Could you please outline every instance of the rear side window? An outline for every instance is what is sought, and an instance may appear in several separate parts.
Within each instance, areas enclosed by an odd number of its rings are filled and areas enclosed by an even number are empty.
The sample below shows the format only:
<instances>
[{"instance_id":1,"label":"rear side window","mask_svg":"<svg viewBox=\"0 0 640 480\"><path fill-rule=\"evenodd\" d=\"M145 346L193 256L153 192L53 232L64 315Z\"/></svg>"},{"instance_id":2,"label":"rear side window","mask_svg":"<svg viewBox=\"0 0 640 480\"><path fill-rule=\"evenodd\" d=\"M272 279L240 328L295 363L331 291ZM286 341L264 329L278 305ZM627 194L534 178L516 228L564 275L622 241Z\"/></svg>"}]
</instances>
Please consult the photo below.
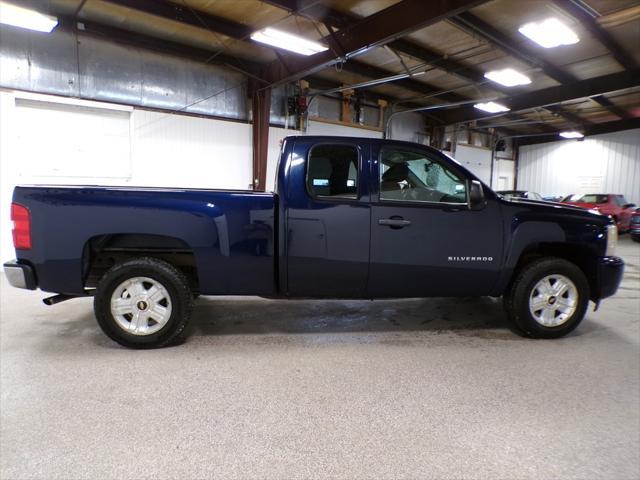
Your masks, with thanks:
<instances>
[{"instance_id":1,"label":"rear side window","mask_svg":"<svg viewBox=\"0 0 640 480\"><path fill-rule=\"evenodd\" d=\"M599 204L603 204L607 203L608 199L607 195L591 194L583 195L583 196L577 200L578 202L589 203Z\"/></svg>"},{"instance_id":2,"label":"rear side window","mask_svg":"<svg viewBox=\"0 0 640 480\"><path fill-rule=\"evenodd\" d=\"M307 170L307 188L311 195L317 197L357 198L358 172L358 149L352 145L318 145L313 147L309 155Z\"/></svg>"}]
</instances>

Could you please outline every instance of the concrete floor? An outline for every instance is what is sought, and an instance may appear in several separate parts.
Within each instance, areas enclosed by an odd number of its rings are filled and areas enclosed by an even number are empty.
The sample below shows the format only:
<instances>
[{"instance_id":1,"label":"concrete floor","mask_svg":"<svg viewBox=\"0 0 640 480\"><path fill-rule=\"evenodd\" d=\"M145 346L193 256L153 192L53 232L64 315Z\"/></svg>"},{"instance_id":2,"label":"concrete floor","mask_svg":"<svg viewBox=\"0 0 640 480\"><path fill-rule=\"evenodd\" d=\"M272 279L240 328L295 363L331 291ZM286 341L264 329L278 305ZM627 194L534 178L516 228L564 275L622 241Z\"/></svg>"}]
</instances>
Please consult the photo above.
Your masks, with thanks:
<instances>
[{"instance_id":1,"label":"concrete floor","mask_svg":"<svg viewBox=\"0 0 640 480\"><path fill-rule=\"evenodd\" d=\"M587 478L628 479L640 477L640 245L623 236L619 251L628 264L622 289L587 318L574 334L558 341L531 341L515 336L506 326L500 303L490 299L442 299L364 302L312 301L277 301L249 298L200 299L196 307L194 331L186 345L157 351L125 351L102 335L94 321L89 298L46 307L38 301L44 294L11 289L2 277L0 338L1 386L0 479L195 478L524 478Z\"/></svg>"}]
</instances>

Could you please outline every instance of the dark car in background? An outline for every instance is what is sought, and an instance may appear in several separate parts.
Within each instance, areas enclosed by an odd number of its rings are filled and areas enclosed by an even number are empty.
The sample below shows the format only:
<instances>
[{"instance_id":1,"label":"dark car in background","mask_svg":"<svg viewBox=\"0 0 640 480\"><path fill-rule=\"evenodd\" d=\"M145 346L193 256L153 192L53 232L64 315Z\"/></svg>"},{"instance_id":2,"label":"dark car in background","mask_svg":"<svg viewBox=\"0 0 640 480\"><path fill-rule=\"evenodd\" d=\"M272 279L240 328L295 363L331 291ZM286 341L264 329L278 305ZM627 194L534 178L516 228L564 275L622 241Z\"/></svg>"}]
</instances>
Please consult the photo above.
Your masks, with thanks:
<instances>
[{"instance_id":1,"label":"dark car in background","mask_svg":"<svg viewBox=\"0 0 640 480\"><path fill-rule=\"evenodd\" d=\"M632 214L630 222L630 233L632 240L637 241L635 242L640 242L640 208L637 208Z\"/></svg>"},{"instance_id":2,"label":"dark car in background","mask_svg":"<svg viewBox=\"0 0 640 480\"><path fill-rule=\"evenodd\" d=\"M509 199L512 198L526 199L544 201L543 197L539 194L535 192L530 191L518 190L506 190L502 191L498 191L497 193Z\"/></svg>"},{"instance_id":3,"label":"dark car in background","mask_svg":"<svg viewBox=\"0 0 640 480\"><path fill-rule=\"evenodd\" d=\"M620 194L575 194L563 200L563 203L597 211L602 214L611 216L614 220L620 232L625 232L629 231L631 218L635 204L628 203L624 196Z\"/></svg>"}]
</instances>

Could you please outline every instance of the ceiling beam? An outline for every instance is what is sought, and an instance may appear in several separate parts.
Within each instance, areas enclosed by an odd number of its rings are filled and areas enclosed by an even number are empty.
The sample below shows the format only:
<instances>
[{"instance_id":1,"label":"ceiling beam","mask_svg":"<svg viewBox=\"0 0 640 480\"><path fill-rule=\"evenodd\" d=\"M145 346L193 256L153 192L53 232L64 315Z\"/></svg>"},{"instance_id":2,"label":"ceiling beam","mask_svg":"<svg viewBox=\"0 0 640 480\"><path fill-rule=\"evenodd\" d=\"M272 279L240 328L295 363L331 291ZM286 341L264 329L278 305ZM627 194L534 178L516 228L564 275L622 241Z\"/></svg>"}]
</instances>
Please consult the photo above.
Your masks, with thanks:
<instances>
[{"instance_id":1,"label":"ceiling beam","mask_svg":"<svg viewBox=\"0 0 640 480\"><path fill-rule=\"evenodd\" d=\"M640 69L636 69L573 82L567 84L511 96L500 99L500 103L510 108L514 112L533 108L559 104L564 101L581 98L587 98L606 93L638 86L640 75ZM483 112L470 106L471 107L462 107L454 111L444 112L440 116L444 123L450 124L475 120L499 115Z\"/></svg>"},{"instance_id":2,"label":"ceiling beam","mask_svg":"<svg viewBox=\"0 0 640 480\"><path fill-rule=\"evenodd\" d=\"M517 45L511 37L501 32L495 28L467 11L449 20L463 29L482 38L489 43L503 50L533 68L538 68L546 75L560 83L565 84L575 82L577 78L564 70L541 58L531 49L522 44ZM592 99L600 104L616 115L622 118L626 118L630 116L621 109L617 107L612 108L603 96ZM561 0L560 3L565 4L570 4L569 0ZM570 117L565 117L567 120L572 121Z\"/></svg>"},{"instance_id":3,"label":"ceiling beam","mask_svg":"<svg viewBox=\"0 0 640 480\"><path fill-rule=\"evenodd\" d=\"M75 30L77 24L80 31L103 39L107 41L148 49L161 53L174 55L204 63L223 65L257 79L264 65L257 62L242 59L219 52L186 45L181 43L165 40L145 34L137 33L91 21L79 20L61 15L57 15L62 29Z\"/></svg>"},{"instance_id":4,"label":"ceiling beam","mask_svg":"<svg viewBox=\"0 0 640 480\"><path fill-rule=\"evenodd\" d=\"M605 29L598 23L597 19L600 15L597 14L581 0L553 0L554 4L576 19L586 29L602 44L606 47L619 64L626 69L633 69L638 67L637 63Z\"/></svg>"},{"instance_id":5,"label":"ceiling beam","mask_svg":"<svg viewBox=\"0 0 640 480\"><path fill-rule=\"evenodd\" d=\"M435 51L406 39L401 38L388 43L388 47L399 52L431 65L446 72L475 83L486 81L482 72L477 69L447 58L443 55ZM352 26L362 19L358 16L333 9L319 3L315 0L263 0L264 2L285 10L289 12L327 25L334 28L343 29ZM496 90L502 90L498 86Z\"/></svg>"},{"instance_id":6,"label":"ceiling beam","mask_svg":"<svg viewBox=\"0 0 640 480\"><path fill-rule=\"evenodd\" d=\"M128 8L166 19L213 31L235 39L247 38L252 33L252 29L248 26L227 20L187 6L165 0L107 0L111 3Z\"/></svg>"},{"instance_id":7,"label":"ceiling beam","mask_svg":"<svg viewBox=\"0 0 640 480\"><path fill-rule=\"evenodd\" d=\"M324 40L330 45L328 50L305 58L283 53L282 60L273 62L267 70L266 78L272 84L279 84L298 79L339 62L367 52L376 47L382 46L410 33L484 3L487 0L443 0L425 3L424 0L403 0L359 21L351 26L336 31Z\"/></svg>"},{"instance_id":8,"label":"ceiling beam","mask_svg":"<svg viewBox=\"0 0 640 480\"><path fill-rule=\"evenodd\" d=\"M640 117L629 119L601 123L586 127L583 130L585 137L633 129L640 129ZM532 138L519 139L519 146L543 143L562 141L566 142L571 140L564 139L556 137L554 138L540 138L530 137Z\"/></svg>"},{"instance_id":9,"label":"ceiling beam","mask_svg":"<svg viewBox=\"0 0 640 480\"><path fill-rule=\"evenodd\" d=\"M435 98L449 102L457 102L468 98L453 92L441 93L437 94L441 89L423 82L410 78L396 80L389 82L396 86L401 87L409 91L420 95L431 96ZM346 71L368 78L374 79L387 77L399 74L398 73L374 66L355 60L350 60L344 64L342 68Z\"/></svg>"},{"instance_id":10,"label":"ceiling beam","mask_svg":"<svg viewBox=\"0 0 640 480\"><path fill-rule=\"evenodd\" d=\"M474 67L468 66L454 60L448 59L439 53L405 39L401 38L390 42L387 47L426 63L449 74L454 75L473 84L483 83L487 82L482 71ZM263 0L264 2L285 10L292 14L301 16L324 24L329 28L333 27L340 29L348 28L362 19L358 16L333 9L315 0ZM365 64L356 60L351 60L343 65L343 69L368 78L384 78L398 73ZM432 95L440 89L427 83L412 79L405 79L401 81L394 81L394 84L420 95ZM454 92L441 93L433 96L435 98L453 103L470 99ZM505 93L511 93L508 88L500 86L494 83L488 83L488 87L498 92ZM517 119L515 114L508 116ZM543 126L537 126L536 129L543 129Z\"/></svg>"},{"instance_id":11,"label":"ceiling beam","mask_svg":"<svg viewBox=\"0 0 640 480\"><path fill-rule=\"evenodd\" d=\"M566 72L547 61L538 57L535 52L523 45L517 43L509 36L503 33L474 15L468 12L464 12L448 20L466 31L505 51L510 55L527 64L532 67L541 69L546 75L561 83L568 83L577 80L574 76Z\"/></svg>"}]
</instances>

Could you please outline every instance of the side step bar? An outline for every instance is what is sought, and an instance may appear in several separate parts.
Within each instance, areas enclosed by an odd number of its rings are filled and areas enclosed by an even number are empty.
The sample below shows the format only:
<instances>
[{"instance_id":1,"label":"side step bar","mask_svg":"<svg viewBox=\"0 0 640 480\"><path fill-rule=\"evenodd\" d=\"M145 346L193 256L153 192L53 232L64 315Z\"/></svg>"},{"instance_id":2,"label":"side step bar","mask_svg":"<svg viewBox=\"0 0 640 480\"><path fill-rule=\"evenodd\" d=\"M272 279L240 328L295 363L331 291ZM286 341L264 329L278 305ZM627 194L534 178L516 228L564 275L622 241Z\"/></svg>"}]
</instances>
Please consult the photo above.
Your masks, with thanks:
<instances>
[{"instance_id":1,"label":"side step bar","mask_svg":"<svg viewBox=\"0 0 640 480\"><path fill-rule=\"evenodd\" d=\"M59 294L46 298L42 300L45 305L50 306L69 300L76 298L86 297L93 296L93 293L87 293L83 294L78 294L74 295L64 294Z\"/></svg>"}]
</instances>

